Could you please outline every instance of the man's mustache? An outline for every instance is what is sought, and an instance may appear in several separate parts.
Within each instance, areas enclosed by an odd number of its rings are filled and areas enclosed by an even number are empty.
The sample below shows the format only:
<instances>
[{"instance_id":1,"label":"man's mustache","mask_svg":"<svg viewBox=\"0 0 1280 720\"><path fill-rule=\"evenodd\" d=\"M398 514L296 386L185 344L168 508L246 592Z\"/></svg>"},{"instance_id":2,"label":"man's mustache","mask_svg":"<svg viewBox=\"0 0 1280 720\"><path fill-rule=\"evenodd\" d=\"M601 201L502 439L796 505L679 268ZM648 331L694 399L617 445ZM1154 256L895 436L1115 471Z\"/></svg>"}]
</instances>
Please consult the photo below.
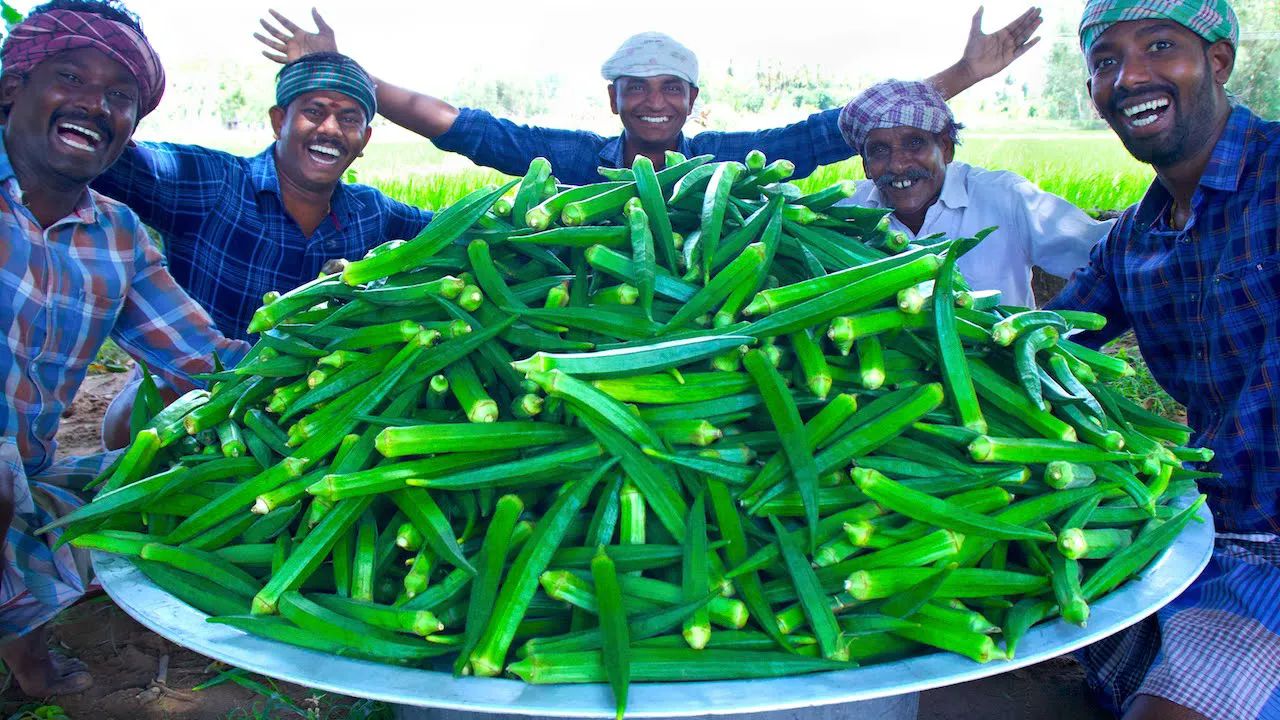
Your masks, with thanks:
<instances>
[{"instance_id":1,"label":"man's mustache","mask_svg":"<svg viewBox=\"0 0 1280 720\"><path fill-rule=\"evenodd\" d=\"M1110 103L1110 111L1114 114L1121 114L1123 105L1130 99L1135 97L1162 94L1168 95L1175 103L1178 98L1178 91L1176 87L1171 85L1155 83L1151 83L1134 89L1116 88Z\"/></svg>"},{"instance_id":2,"label":"man's mustache","mask_svg":"<svg viewBox=\"0 0 1280 720\"><path fill-rule=\"evenodd\" d=\"M59 114L54 120L54 127L67 122L85 127L94 130L103 138L104 144L110 144L114 134L105 120L100 117L93 118L86 114L77 112Z\"/></svg>"},{"instance_id":3,"label":"man's mustache","mask_svg":"<svg viewBox=\"0 0 1280 720\"><path fill-rule=\"evenodd\" d=\"M879 188L885 188L896 182L925 180L929 178L930 174L922 168L912 168L901 174L889 173L883 174L874 179L875 185Z\"/></svg>"}]
</instances>

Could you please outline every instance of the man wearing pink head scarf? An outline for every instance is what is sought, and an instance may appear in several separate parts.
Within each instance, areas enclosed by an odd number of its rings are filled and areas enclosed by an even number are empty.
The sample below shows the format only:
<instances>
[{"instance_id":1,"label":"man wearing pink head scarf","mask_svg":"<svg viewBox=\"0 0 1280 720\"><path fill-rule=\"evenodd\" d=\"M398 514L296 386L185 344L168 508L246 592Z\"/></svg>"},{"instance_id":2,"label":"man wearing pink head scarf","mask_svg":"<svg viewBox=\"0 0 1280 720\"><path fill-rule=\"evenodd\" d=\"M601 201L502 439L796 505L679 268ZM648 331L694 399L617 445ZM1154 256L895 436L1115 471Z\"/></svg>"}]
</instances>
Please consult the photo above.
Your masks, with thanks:
<instances>
[{"instance_id":1,"label":"man wearing pink head scarf","mask_svg":"<svg viewBox=\"0 0 1280 720\"><path fill-rule=\"evenodd\" d=\"M44 625L84 594L90 575L86 556L58 542L62 532L45 527L83 502L84 485L111 463L114 454L57 458L56 434L61 414L73 399L92 360L108 337L181 390L195 386L191 375L211 370L215 351L230 366L249 348L216 332L207 313L176 285L134 211L89 189L88 184L121 156L141 117L155 109L164 91L164 70L134 17L116 3L57 0L33 9L27 20L13 28L0 51L0 136L0 381L5 391L0 413L0 656L25 694L38 698L82 691L93 683L83 663L51 654Z\"/></svg>"}]
</instances>

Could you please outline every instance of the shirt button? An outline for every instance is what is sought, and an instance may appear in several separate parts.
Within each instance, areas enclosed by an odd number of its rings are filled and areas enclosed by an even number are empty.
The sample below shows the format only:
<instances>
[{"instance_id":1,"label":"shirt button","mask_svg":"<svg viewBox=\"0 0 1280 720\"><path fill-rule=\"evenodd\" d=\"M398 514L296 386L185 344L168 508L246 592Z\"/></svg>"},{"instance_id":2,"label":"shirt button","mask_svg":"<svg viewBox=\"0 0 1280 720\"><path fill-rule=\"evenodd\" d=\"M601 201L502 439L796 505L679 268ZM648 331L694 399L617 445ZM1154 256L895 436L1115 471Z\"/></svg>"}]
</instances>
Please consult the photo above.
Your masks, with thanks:
<instances>
[{"instance_id":1,"label":"shirt button","mask_svg":"<svg viewBox=\"0 0 1280 720\"><path fill-rule=\"evenodd\" d=\"M1261 270L1263 269L1263 265L1260 263L1259 263L1255 266L1257 270Z\"/></svg>"},{"instance_id":2,"label":"shirt button","mask_svg":"<svg viewBox=\"0 0 1280 720\"><path fill-rule=\"evenodd\" d=\"M1193 300L1193 302L1198 300L1198 294L1196 293L1191 293L1189 297L1192 302Z\"/></svg>"}]
</instances>

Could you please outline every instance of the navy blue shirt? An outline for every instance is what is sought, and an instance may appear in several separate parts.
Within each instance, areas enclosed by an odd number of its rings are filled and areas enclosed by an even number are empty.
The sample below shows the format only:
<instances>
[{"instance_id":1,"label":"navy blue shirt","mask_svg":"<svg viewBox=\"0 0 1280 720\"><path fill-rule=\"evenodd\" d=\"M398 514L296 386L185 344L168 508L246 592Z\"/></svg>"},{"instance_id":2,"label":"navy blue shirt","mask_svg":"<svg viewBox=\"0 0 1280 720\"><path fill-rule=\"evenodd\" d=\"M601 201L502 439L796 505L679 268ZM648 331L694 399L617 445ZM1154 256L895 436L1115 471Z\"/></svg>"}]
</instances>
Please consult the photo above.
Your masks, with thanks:
<instances>
[{"instance_id":1,"label":"navy blue shirt","mask_svg":"<svg viewBox=\"0 0 1280 720\"><path fill-rule=\"evenodd\" d=\"M271 290L286 291L315 278L327 259L362 257L369 249L388 240L413 238L430 220L433 213L394 200L372 187L340 182L331 198L331 213L309 237L304 235L283 206L273 154L274 144L254 157L243 157L198 146L163 143L140 143L126 150L118 162L91 184L94 189L127 205L162 236L171 275L208 311L224 336L244 339L251 315L261 304L263 294Z\"/></svg>"},{"instance_id":2,"label":"navy blue shirt","mask_svg":"<svg viewBox=\"0 0 1280 720\"><path fill-rule=\"evenodd\" d=\"M464 155L477 164L493 168L510 175L523 175L534 158L541 156L550 161L555 176L564 184L579 185L603 181L597 170L599 166L614 168L630 167L630 159L624 157L625 136L606 137L587 131L552 129L517 124L509 120L497 118L483 110L462 108L450 129L432 141L438 148ZM807 119L781 128L744 132L703 131L692 137L679 136L678 151L688 157L710 153L718 161L743 161L750 150L757 149L764 153L769 161L787 159L795 164L794 178L806 177L819 166L848 159L854 154L838 129L839 108L810 115Z\"/></svg>"},{"instance_id":3,"label":"navy blue shirt","mask_svg":"<svg viewBox=\"0 0 1280 720\"><path fill-rule=\"evenodd\" d=\"M1089 264L1076 272L1065 289L1048 307L1095 311L1109 318L1105 331L1085 337L1098 344L1132 327L1152 375L1175 400L1187 405L1188 421L1195 431L1192 444L1213 449L1215 456L1208 469L1222 473L1222 478L1200 480L1220 531L1280 533L1280 122L1265 122L1243 106L1234 108L1193 195L1190 219L1183 230L1172 229L1166 220L1173 199L1157 180L1138 204L1126 210L1108 236L1093 249Z\"/></svg>"}]
</instances>

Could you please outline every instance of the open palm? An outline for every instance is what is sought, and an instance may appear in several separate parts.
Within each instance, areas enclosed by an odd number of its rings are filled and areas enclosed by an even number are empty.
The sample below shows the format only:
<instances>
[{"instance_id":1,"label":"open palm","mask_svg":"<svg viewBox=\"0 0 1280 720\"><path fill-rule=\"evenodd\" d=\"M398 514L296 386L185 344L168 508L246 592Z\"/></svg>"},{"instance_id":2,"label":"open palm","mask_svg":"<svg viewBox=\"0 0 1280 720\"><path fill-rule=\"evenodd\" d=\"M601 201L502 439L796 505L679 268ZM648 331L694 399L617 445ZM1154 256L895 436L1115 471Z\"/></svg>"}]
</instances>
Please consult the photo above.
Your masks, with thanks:
<instances>
[{"instance_id":1,"label":"open palm","mask_svg":"<svg viewBox=\"0 0 1280 720\"><path fill-rule=\"evenodd\" d=\"M1001 71L1039 42L1040 37L1032 37L1043 21L1039 7L1032 7L1002 29L990 34L983 33L981 27L983 8L979 7L973 17L970 32L962 60L977 79L988 78Z\"/></svg>"},{"instance_id":2,"label":"open palm","mask_svg":"<svg viewBox=\"0 0 1280 720\"><path fill-rule=\"evenodd\" d=\"M273 24L265 18L259 21L269 36L254 32L254 37L269 49L263 51L263 55L269 59L279 63L288 63L310 54L322 52L338 52L334 30L326 23L317 10L312 8L312 16L317 28L316 32L306 31L274 9L268 11L279 25Z\"/></svg>"}]
</instances>

